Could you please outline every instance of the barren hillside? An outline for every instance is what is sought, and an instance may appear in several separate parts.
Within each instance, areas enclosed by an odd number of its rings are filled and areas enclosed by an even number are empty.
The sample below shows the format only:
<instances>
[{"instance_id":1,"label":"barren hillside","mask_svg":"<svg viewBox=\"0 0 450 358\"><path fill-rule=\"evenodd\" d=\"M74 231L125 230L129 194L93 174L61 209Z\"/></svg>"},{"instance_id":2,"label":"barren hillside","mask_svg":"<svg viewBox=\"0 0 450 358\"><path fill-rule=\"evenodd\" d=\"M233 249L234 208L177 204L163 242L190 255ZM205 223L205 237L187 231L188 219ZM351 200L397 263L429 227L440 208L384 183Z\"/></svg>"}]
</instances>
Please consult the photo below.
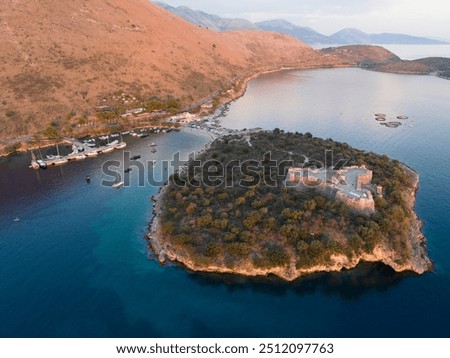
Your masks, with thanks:
<instances>
[{"instance_id":1,"label":"barren hillside","mask_svg":"<svg viewBox=\"0 0 450 358\"><path fill-rule=\"evenodd\" d=\"M346 46L327 48L322 49L321 51L325 56L338 57L343 64L351 66L364 66L372 64L390 63L400 61L400 58L393 53L380 46L366 45L350 45Z\"/></svg>"},{"instance_id":2,"label":"barren hillside","mask_svg":"<svg viewBox=\"0 0 450 358\"><path fill-rule=\"evenodd\" d=\"M311 66L332 63L333 59L327 58L291 37L269 32L251 31L216 33L193 25L145 0L73 0L69 1L35 0L5 0L0 3L0 125L2 138L34 133L43 129L52 121L58 121L64 129L75 124L79 118L91 115L104 97L121 90L137 95L165 98L170 95L181 100L183 104L189 104L225 86L230 80L247 71L276 66Z\"/></svg>"},{"instance_id":3,"label":"barren hillside","mask_svg":"<svg viewBox=\"0 0 450 358\"><path fill-rule=\"evenodd\" d=\"M332 58L337 62L341 62L344 66L356 66L377 71L405 74L434 74L443 78L450 78L450 59L439 57L432 57L413 60L403 60L383 47L370 45L350 45L338 47L321 49L321 52L324 56Z\"/></svg>"}]
</instances>

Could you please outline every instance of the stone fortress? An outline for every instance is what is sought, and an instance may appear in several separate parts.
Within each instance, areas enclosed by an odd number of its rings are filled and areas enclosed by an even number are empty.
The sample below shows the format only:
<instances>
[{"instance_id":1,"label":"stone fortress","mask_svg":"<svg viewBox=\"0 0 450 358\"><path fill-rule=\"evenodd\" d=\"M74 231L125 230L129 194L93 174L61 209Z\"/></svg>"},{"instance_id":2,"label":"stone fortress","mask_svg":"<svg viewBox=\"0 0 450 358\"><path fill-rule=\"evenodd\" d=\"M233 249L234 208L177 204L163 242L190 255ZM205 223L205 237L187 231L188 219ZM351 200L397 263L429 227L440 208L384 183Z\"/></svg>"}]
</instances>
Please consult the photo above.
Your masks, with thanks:
<instances>
[{"instance_id":1,"label":"stone fortress","mask_svg":"<svg viewBox=\"0 0 450 358\"><path fill-rule=\"evenodd\" d=\"M381 186L372 184L372 171L368 169L364 166L345 166L339 169L335 169L331 167L325 168L308 167L306 168L293 167L289 168L285 182L285 187L301 189L314 188L318 190L326 196L343 202L356 212L369 215L375 212L374 196L383 197L383 190Z\"/></svg>"}]
</instances>

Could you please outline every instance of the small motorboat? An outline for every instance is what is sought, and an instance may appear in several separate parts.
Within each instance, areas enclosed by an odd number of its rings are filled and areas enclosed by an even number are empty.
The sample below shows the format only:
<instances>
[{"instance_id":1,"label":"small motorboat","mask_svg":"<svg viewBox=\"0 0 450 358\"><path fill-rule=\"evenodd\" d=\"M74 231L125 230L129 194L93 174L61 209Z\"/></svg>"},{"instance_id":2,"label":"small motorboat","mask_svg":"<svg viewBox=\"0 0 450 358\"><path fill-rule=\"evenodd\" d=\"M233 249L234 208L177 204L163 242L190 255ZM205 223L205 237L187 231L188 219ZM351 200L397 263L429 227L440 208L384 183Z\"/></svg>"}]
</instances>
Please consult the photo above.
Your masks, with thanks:
<instances>
[{"instance_id":1,"label":"small motorboat","mask_svg":"<svg viewBox=\"0 0 450 358\"><path fill-rule=\"evenodd\" d=\"M20 218L16 216L14 220L12 221L16 222L19 222L20 220Z\"/></svg>"},{"instance_id":2,"label":"small motorboat","mask_svg":"<svg viewBox=\"0 0 450 358\"><path fill-rule=\"evenodd\" d=\"M40 167L36 160L34 160L31 162L31 166L29 166L35 170L38 170Z\"/></svg>"},{"instance_id":3,"label":"small motorboat","mask_svg":"<svg viewBox=\"0 0 450 358\"><path fill-rule=\"evenodd\" d=\"M126 147L127 146L126 142L119 142L116 146L115 144L115 149L122 149Z\"/></svg>"},{"instance_id":4,"label":"small motorboat","mask_svg":"<svg viewBox=\"0 0 450 358\"><path fill-rule=\"evenodd\" d=\"M151 147L156 147L156 144L154 143L152 143L148 146Z\"/></svg>"},{"instance_id":5,"label":"small motorboat","mask_svg":"<svg viewBox=\"0 0 450 358\"><path fill-rule=\"evenodd\" d=\"M89 175L88 174L86 177L86 181L89 185L91 181L91 179Z\"/></svg>"},{"instance_id":6,"label":"small motorboat","mask_svg":"<svg viewBox=\"0 0 450 358\"><path fill-rule=\"evenodd\" d=\"M124 184L124 182L122 181L118 182L117 182L111 186L113 187L111 188L119 188L123 186Z\"/></svg>"},{"instance_id":7,"label":"small motorboat","mask_svg":"<svg viewBox=\"0 0 450 358\"><path fill-rule=\"evenodd\" d=\"M133 160L136 160L141 158L141 155L134 155L136 156L133 156L129 159Z\"/></svg>"},{"instance_id":8,"label":"small motorboat","mask_svg":"<svg viewBox=\"0 0 450 358\"><path fill-rule=\"evenodd\" d=\"M36 160L36 162L39 166L39 168L44 169L48 168L47 167L47 163L41 159L37 159L39 160Z\"/></svg>"}]
</instances>

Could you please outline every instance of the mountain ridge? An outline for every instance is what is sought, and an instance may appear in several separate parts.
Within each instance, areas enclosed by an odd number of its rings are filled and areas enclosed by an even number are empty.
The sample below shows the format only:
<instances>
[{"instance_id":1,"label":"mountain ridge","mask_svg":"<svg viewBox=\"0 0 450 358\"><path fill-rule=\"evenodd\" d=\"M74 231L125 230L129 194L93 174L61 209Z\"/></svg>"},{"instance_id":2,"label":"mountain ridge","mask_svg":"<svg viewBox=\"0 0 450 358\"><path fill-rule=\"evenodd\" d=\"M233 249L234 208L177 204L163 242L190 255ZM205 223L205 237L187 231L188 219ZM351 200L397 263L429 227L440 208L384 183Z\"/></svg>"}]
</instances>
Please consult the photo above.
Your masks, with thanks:
<instances>
[{"instance_id":1,"label":"mountain ridge","mask_svg":"<svg viewBox=\"0 0 450 358\"><path fill-rule=\"evenodd\" d=\"M162 2L154 2L159 6L181 17L190 22L208 29L216 31L238 30L245 29L259 30L257 26L248 20L237 18L225 18L198 10L194 10L186 6L182 6L174 7Z\"/></svg>"},{"instance_id":2,"label":"mountain ridge","mask_svg":"<svg viewBox=\"0 0 450 358\"><path fill-rule=\"evenodd\" d=\"M326 43L328 41L328 37L308 27L304 27L293 24L286 20L282 19L274 19L276 20L271 20L254 23L261 29L267 31L272 31L284 33L292 36L298 39L304 39L300 41L302 41L308 44L322 43Z\"/></svg>"},{"instance_id":3,"label":"mountain ridge","mask_svg":"<svg viewBox=\"0 0 450 358\"><path fill-rule=\"evenodd\" d=\"M449 42L440 40L398 33L376 33L370 34L357 29L345 28L328 36L316 31L310 27L306 27L294 24L284 19L277 19L269 20L253 23L245 19L224 18L217 15L211 15L199 10L194 10L185 6L174 7L162 2L155 2L155 3L197 25L207 27L216 31L226 31L238 29L257 29L265 31L273 31L287 34L292 36L307 44L325 44L330 45L335 44L339 45L354 44L371 44L375 45L384 44L449 44Z\"/></svg>"}]
</instances>

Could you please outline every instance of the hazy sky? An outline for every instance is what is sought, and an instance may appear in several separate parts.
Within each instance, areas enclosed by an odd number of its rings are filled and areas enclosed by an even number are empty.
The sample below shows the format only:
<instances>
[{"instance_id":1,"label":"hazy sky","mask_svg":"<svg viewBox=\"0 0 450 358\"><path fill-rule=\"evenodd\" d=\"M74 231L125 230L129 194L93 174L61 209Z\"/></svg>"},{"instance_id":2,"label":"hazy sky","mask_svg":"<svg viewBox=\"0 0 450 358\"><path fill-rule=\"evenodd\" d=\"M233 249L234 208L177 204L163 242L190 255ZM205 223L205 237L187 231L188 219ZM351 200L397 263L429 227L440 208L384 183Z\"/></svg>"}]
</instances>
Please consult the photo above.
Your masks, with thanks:
<instances>
[{"instance_id":1,"label":"hazy sky","mask_svg":"<svg viewBox=\"0 0 450 358\"><path fill-rule=\"evenodd\" d=\"M390 32L405 33L414 35L445 38L450 40L450 0L444 0L222 0L166 0L165 2L173 6L185 5L192 8L227 17L240 17L255 21L283 18L301 26L308 26L327 35L346 27L354 27L370 33Z\"/></svg>"}]
</instances>

